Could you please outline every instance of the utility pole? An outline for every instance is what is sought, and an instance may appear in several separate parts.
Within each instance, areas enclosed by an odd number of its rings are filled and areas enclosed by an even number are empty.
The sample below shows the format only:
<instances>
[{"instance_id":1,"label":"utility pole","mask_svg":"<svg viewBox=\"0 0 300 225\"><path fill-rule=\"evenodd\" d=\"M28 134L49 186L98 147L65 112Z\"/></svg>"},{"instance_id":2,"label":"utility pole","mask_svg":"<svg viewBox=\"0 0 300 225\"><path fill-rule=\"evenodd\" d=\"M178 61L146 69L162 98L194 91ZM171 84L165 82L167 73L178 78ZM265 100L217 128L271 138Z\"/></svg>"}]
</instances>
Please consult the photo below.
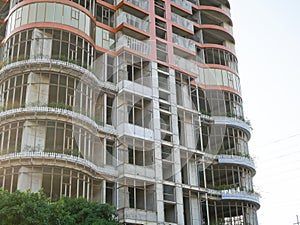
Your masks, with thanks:
<instances>
[{"instance_id":1,"label":"utility pole","mask_svg":"<svg viewBox=\"0 0 300 225\"><path fill-rule=\"evenodd\" d=\"M296 216L297 218L297 223L294 223L294 225L300 225L299 219L297 214Z\"/></svg>"}]
</instances>

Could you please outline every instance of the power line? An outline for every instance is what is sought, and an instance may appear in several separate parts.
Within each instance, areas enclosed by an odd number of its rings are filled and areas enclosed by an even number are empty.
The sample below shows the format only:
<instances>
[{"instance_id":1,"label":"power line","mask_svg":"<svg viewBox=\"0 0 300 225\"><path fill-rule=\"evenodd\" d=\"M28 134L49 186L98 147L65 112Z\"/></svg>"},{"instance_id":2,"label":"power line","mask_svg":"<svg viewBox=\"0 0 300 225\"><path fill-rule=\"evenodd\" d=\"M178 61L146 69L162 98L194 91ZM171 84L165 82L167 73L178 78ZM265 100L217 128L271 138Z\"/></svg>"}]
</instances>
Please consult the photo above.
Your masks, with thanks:
<instances>
[{"instance_id":1,"label":"power line","mask_svg":"<svg viewBox=\"0 0 300 225\"><path fill-rule=\"evenodd\" d=\"M267 146L269 146L273 144L285 141L291 139L295 137L300 136L300 133L298 133L285 137L275 140L269 142L256 147L255 146L251 146L251 147L256 149L265 148Z\"/></svg>"}]
</instances>

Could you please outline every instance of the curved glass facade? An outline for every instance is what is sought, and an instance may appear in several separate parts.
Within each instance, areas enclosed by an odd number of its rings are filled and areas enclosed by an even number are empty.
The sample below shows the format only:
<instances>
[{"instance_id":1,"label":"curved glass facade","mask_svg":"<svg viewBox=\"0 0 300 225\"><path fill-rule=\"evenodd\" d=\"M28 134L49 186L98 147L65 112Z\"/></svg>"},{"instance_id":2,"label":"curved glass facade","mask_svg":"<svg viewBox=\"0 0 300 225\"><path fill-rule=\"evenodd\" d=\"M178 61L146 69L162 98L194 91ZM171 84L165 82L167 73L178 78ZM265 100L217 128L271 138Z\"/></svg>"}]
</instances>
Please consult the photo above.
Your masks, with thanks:
<instances>
[{"instance_id":1,"label":"curved glass facade","mask_svg":"<svg viewBox=\"0 0 300 225\"><path fill-rule=\"evenodd\" d=\"M41 22L55 23L69 26L77 29L83 32L89 36L93 38L95 26L90 17L83 12L76 8L71 6L57 3L45 2L47 3L42 2L40 3L34 3L23 6L17 9L11 14L7 23L6 35L8 35L16 29L24 25Z\"/></svg>"},{"instance_id":2,"label":"curved glass facade","mask_svg":"<svg viewBox=\"0 0 300 225\"><path fill-rule=\"evenodd\" d=\"M213 0L200 1L174 0L170 1L156 0L152 3L148 0L139 1L133 0L120 1L68 0L45 1L11 0L6 7L9 8L1 55L0 86L0 188L10 191L37 191L42 188L53 201L65 196L79 197L114 205L119 214L121 224L139 225L143 224L202 225L258 225L256 212L259 208L259 195L255 192L253 182L255 167L248 148L251 128L244 114L237 60L235 53L229 1Z\"/></svg>"},{"instance_id":3,"label":"curved glass facade","mask_svg":"<svg viewBox=\"0 0 300 225\"><path fill-rule=\"evenodd\" d=\"M25 60L28 59L41 59L45 58L54 59L65 61L79 65L85 68L92 66L94 61L94 48L92 44L80 36L76 34L66 31L57 29L47 28L38 29L38 28L24 30L15 34L8 39L5 44L4 49L4 65L8 64L12 62Z\"/></svg>"}]
</instances>

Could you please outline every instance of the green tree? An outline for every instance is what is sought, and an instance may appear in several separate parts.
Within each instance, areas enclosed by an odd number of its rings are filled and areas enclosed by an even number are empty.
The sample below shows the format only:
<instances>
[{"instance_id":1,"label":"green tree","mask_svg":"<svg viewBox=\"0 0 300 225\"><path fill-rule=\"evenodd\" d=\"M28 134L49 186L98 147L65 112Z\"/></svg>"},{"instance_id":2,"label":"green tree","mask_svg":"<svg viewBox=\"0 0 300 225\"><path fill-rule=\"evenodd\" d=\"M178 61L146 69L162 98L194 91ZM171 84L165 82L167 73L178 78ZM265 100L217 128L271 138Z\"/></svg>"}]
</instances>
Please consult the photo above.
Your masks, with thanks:
<instances>
[{"instance_id":1,"label":"green tree","mask_svg":"<svg viewBox=\"0 0 300 225\"><path fill-rule=\"evenodd\" d=\"M10 195L7 191L0 191L0 211L1 225L11 225L20 224L24 225L37 224L45 225L49 224L47 220L50 213L50 208L49 208L46 196L41 192L35 193L25 192L21 192L17 191Z\"/></svg>"},{"instance_id":2,"label":"green tree","mask_svg":"<svg viewBox=\"0 0 300 225\"><path fill-rule=\"evenodd\" d=\"M113 206L96 202L89 202L82 198L63 198L55 202L51 202L42 191L35 193L17 191L13 193L9 193L8 191L0 191L0 221L1 225L72 225L76 224L81 225L118 225L116 212Z\"/></svg>"}]
</instances>

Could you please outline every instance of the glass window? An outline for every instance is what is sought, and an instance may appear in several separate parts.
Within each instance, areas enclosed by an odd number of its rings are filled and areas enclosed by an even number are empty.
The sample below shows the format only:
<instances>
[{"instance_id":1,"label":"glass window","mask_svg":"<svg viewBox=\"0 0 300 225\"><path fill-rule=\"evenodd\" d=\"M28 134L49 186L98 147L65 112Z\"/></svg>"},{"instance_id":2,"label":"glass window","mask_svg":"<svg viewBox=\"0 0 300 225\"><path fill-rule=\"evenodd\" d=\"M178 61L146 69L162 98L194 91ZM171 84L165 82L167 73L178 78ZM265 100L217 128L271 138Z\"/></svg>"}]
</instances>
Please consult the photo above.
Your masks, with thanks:
<instances>
[{"instance_id":1,"label":"glass window","mask_svg":"<svg viewBox=\"0 0 300 225\"><path fill-rule=\"evenodd\" d=\"M63 19L62 14L63 16L62 12L62 8L64 6L60 4L56 4L55 7L54 18L54 22L58 23L62 23L62 17Z\"/></svg>"},{"instance_id":2,"label":"glass window","mask_svg":"<svg viewBox=\"0 0 300 225\"><path fill-rule=\"evenodd\" d=\"M30 7L29 14L29 18L28 23L32 23L35 22L36 15L36 11L37 5L36 3L34 4L30 4L29 7Z\"/></svg>"},{"instance_id":3,"label":"glass window","mask_svg":"<svg viewBox=\"0 0 300 225\"><path fill-rule=\"evenodd\" d=\"M84 18L85 20L85 16L83 12L80 12L79 17L80 15L79 19L80 17L79 24L79 29L83 31L84 31L85 23Z\"/></svg>"},{"instance_id":4,"label":"glass window","mask_svg":"<svg viewBox=\"0 0 300 225\"><path fill-rule=\"evenodd\" d=\"M28 17L29 5L25 5L27 6L24 6L22 12L22 16L21 25L27 24L28 22Z\"/></svg>"},{"instance_id":5,"label":"glass window","mask_svg":"<svg viewBox=\"0 0 300 225\"><path fill-rule=\"evenodd\" d=\"M64 8L62 22L63 24L70 25L71 23L71 8L70 6L66 6L65 4Z\"/></svg>"},{"instance_id":6,"label":"glass window","mask_svg":"<svg viewBox=\"0 0 300 225\"><path fill-rule=\"evenodd\" d=\"M49 22L53 22L54 20L54 13L53 13L55 10L54 6L56 6L52 3L46 3L46 21Z\"/></svg>"},{"instance_id":7,"label":"glass window","mask_svg":"<svg viewBox=\"0 0 300 225\"><path fill-rule=\"evenodd\" d=\"M38 3L38 7L37 16L36 22L44 22L45 10L45 3Z\"/></svg>"}]
</instances>

